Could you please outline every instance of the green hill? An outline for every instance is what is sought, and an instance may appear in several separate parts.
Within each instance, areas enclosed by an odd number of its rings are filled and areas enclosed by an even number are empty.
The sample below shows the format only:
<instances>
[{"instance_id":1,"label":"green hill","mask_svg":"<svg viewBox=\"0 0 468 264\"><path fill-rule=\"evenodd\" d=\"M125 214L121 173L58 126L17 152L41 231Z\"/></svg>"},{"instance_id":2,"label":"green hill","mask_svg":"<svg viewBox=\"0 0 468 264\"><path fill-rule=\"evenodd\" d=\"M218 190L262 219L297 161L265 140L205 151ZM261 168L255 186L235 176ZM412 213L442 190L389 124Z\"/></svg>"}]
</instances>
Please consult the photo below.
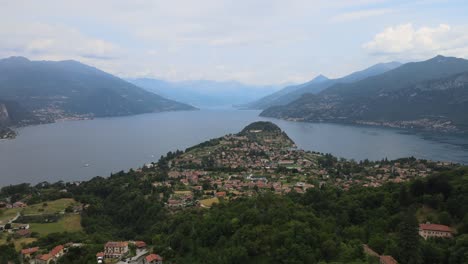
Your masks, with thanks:
<instances>
[{"instance_id":1,"label":"green hill","mask_svg":"<svg viewBox=\"0 0 468 264\"><path fill-rule=\"evenodd\" d=\"M271 107L262 112L261 116L267 116L302 121L317 121L371 124L445 131L467 131L468 118L465 114L468 110L468 88L467 83L468 61L463 59L438 56L429 60L415 63L409 63L388 72L353 83L333 85L317 95L307 94L285 106Z\"/></svg>"},{"instance_id":2,"label":"green hill","mask_svg":"<svg viewBox=\"0 0 468 264\"><path fill-rule=\"evenodd\" d=\"M192 106L176 102L146 91L117 77L90 66L74 61L31 61L22 57L13 57L0 60L0 100L10 102L5 105L10 117L10 123L17 124L32 122L49 122L57 119L75 117L102 117L119 116L154 112L184 110L194 110ZM24 113L33 113L34 118L30 116ZM25 112L19 116L18 112Z\"/></svg>"},{"instance_id":3,"label":"green hill","mask_svg":"<svg viewBox=\"0 0 468 264\"><path fill-rule=\"evenodd\" d=\"M355 72L343 77L335 79L329 79L322 75L320 75L308 82L301 84L286 87L279 91L243 106L243 107L253 109L266 109L269 107L281 105L286 105L298 99L303 95L308 93L317 94L336 84L343 83L352 83L366 78L372 76L378 75L401 66L401 63L397 62L390 62L388 63L380 63L360 71Z\"/></svg>"}]
</instances>

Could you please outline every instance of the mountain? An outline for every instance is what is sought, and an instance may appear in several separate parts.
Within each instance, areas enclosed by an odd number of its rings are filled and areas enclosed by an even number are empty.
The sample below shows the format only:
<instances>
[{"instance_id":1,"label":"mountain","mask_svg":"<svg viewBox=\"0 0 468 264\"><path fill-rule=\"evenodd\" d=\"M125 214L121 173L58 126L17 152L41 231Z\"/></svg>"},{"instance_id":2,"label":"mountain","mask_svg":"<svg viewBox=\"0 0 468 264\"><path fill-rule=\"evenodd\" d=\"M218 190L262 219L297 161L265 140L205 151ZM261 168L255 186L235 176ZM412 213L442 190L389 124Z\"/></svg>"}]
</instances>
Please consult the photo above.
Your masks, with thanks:
<instances>
[{"instance_id":1,"label":"mountain","mask_svg":"<svg viewBox=\"0 0 468 264\"><path fill-rule=\"evenodd\" d=\"M321 74L309 82L303 84L286 87L279 91L262 98L256 101L244 105L245 108L254 109L265 109L272 106L281 105L285 105L299 98L304 94L309 93L316 94L337 83L349 83L364 79L368 77L378 75L401 66L402 64L398 62L391 62L387 63L380 63L365 69L337 79L329 79Z\"/></svg>"},{"instance_id":2,"label":"mountain","mask_svg":"<svg viewBox=\"0 0 468 264\"><path fill-rule=\"evenodd\" d=\"M268 86L250 85L234 81L223 81L225 82L206 80L200 80L172 82L148 78L137 78L135 79L128 79L128 81L147 90L161 95L171 99L200 107L218 107L231 106L245 103L254 100L271 93L273 91L277 90L282 86L276 86L272 85Z\"/></svg>"},{"instance_id":3,"label":"mountain","mask_svg":"<svg viewBox=\"0 0 468 264\"><path fill-rule=\"evenodd\" d=\"M36 123L40 120L33 115L33 114L22 107L16 102L0 100L0 127L12 125L24 125Z\"/></svg>"},{"instance_id":4,"label":"mountain","mask_svg":"<svg viewBox=\"0 0 468 264\"><path fill-rule=\"evenodd\" d=\"M31 61L23 57L12 57L0 60L0 102L7 102L2 104L9 114L10 123L14 124L44 122L49 122L64 118L103 117L128 115L153 112L180 110L193 110L192 106L176 102L147 91L110 74L76 61L69 60L65 61Z\"/></svg>"},{"instance_id":5,"label":"mountain","mask_svg":"<svg viewBox=\"0 0 468 264\"><path fill-rule=\"evenodd\" d=\"M260 115L300 121L319 121L355 123L443 131L468 131L468 69L468 60L450 57L439 56L425 61L409 63L385 73L352 83L335 84L317 95L307 94L285 106L271 107L262 112Z\"/></svg>"},{"instance_id":6,"label":"mountain","mask_svg":"<svg viewBox=\"0 0 468 264\"><path fill-rule=\"evenodd\" d=\"M322 75L320 75L308 82L301 84L288 86L272 94L270 94L260 99L241 106L241 108L254 109L263 109L268 107L272 105L278 105L285 104L298 98L293 94L299 90L305 87L315 86L316 87L326 87L331 80Z\"/></svg>"}]
</instances>

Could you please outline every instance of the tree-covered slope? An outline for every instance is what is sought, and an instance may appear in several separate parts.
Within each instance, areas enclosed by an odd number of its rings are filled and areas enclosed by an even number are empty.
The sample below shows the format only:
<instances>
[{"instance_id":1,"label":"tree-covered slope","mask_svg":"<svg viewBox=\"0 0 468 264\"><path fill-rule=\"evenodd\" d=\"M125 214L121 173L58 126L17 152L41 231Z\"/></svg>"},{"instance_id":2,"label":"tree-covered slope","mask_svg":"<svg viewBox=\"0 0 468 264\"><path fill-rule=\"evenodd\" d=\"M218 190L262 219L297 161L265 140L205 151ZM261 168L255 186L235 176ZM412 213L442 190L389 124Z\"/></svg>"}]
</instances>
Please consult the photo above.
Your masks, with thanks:
<instances>
[{"instance_id":1,"label":"tree-covered slope","mask_svg":"<svg viewBox=\"0 0 468 264\"><path fill-rule=\"evenodd\" d=\"M355 72L343 77L335 79L329 79L322 75L320 75L308 82L303 84L286 87L279 91L248 104L244 106L253 109L266 109L269 107L281 105L285 105L296 100L307 93L317 94L336 84L343 83L352 83L366 78L372 76L378 75L401 66L401 63L397 62L391 62L387 63L380 63L360 71Z\"/></svg>"},{"instance_id":2,"label":"tree-covered slope","mask_svg":"<svg viewBox=\"0 0 468 264\"><path fill-rule=\"evenodd\" d=\"M270 135L282 136L281 129L269 122L254 122L236 135L225 135L233 140L229 145L221 139L209 141L183 151L170 152L152 165L139 169L116 173L107 178L98 177L82 182L29 185L23 184L0 188L0 201L4 204L22 201L28 204L38 204L43 210L48 201L71 197L82 205L81 220L83 231L70 233L33 234L38 239L30 242L24 248L39 246L43 251L68 242L82 243L80 247L70 247L66 255L56 263L96 263L96 255L107 241L129 241L141 240L147 243L149 250L162 256L167 263L379 263L364 254L363 245L367 244L378 254L391 255L401 264L428 263L459 264L468 262L468 168L460 165L407 158L391 161L349 161L331 156L272 146ZM222 184L230 179L256 181L266 178L273 180L261 164L231 171L199 164L197 172L208 172L193 185L180 182L183 178L170 176L169 172L181 169L179 161L186 158L197 159L196 151L215 157L222 152L227 155L253 150L255 143L271 147L263 153L252 153L238 158L268 159L268 154L282 159L286 156L313 154L318 163L312 169L320 178L320 183L310 182L312 175L297 167L274 172L285 185L294 184L294 177L304 177L305 182L316 184L299 193L300 188L293 188L288 192L278 192L269 188L251 188L246 185L237 190ZM208 209L194 204L184 207L172 207L168 206L176 193L198 197L229 193ZM453 238L424 239L418 235L418 224L429 222L446 225L453 229ZM19 254L12 246L0 246L0 261L16 261ZM380 185L363 184L366 178L383 179L385 174L391 176ZM342 188L339 183L350 180L357 182L349 188ZM256 138L244 139L252 134L256 134ZM220 178L224 170L228 177ZM214 150L215 146L222 147L220 151ZM191 176L196 171L189 169Z\"/></svg>"},{"instance_id":3,"label":"tree-covered slope","mask_svg":"<svg viewBox=\"0 0 468 264\"><path fill-rule=\"evenodd\" d=\"M465 114L468 110L468 95L466 75L468 71L468 60L438 56L429 60L416 63L409 63L391 71L356 82L347 84L336 84L317 95L307 94L286 106L272 107L264 111L261 115L303 121L317 121L344 122L387 125L398 127L413 127L432 130L454 131L458 130L465 131L468 119Z\"/></svg>"},{"instance_id":4,"label":"tree-covered slope","mask_svg":"<svg viewBox=\"0 0 468 264\"><path fill-rule=\"evenodd\" d=\"M30 194L37 201L54 197L73 197L88 205L81 219L85 233L53 233L29 245L48 248L71 241L84 243L83 247L70 252L57 263L94 263L96 253L101 250L104 243L110 240L143 240L154 246L153 250L164 257L166 263L376 263L367 258L362 249L363 244L367 244L379 254L391 255L401 263L444 263L451 264L466 263L468 248L468 172L465 167L449 171L442 171L426 179L418 179L406 184L390 184L377 188L356 187L346 192L330 186L309 189L305 194L291 193L281 196L266 191L255 196L242 198L219 204L210 209L192 209L171 213L164 209L160 194L167 196L171 189L152 186L151 181L164 176L138 172L118 173L109 178L96 178L78 186L71 184L39 185L35 187L17 188L13 186L3 188L0 196L22 197ZM456 227L455 237L451 239L423 239L417 234L418 222L430 221ZM9 260L15 259L15 250L1 250L0 257ZM41 192L48 195L38 196Z\"/></svg>"},{"instance_id":5,"label":"tree-covered slope","mask_svg":"<svg viewBox=\"0 0 468 264\"><path fill-rule=\"evenodd\" d=\"M22 57L11 57L0 61L0 98L6 101L15 102L28 111L40 117L42 121L47 122L47 118L56 119L77 116L95 117L116 116L165 111L180 110L192 110L191 106L170 100L149 92L103 71L74 61L31 61ZM12 108L8 107L8 111L13 112Z\"/></svg>"}]
</instances>

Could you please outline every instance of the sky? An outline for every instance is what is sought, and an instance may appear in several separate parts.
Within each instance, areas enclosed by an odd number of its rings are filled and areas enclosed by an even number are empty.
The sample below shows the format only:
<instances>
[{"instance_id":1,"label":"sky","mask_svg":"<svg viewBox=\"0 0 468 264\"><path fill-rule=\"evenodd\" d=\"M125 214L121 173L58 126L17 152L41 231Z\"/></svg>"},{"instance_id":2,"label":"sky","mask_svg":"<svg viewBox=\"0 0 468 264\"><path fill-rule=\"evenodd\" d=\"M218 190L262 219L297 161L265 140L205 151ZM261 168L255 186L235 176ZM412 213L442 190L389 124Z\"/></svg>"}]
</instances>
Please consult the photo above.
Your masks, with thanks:
<instances>
[{"instance_id":1,"label":"sky","mask_svg":"<svg viewBox=\"0 0 468 264\"><path fill-rule=\"evenodd\" d=\"M440 54L450 56L468 58L468 1L464 0L319 0L163 0L92 0L40 0L0 0L0 58L12 56L24 56L33 60L61 60L74 59L124 78L147 77L175 81L204 79L222 81L232 80L259 85L305 82L322 73L330 78L340 77L380 62L398 61L403 62L424 60Z\"/></svg>"}]
</instances>

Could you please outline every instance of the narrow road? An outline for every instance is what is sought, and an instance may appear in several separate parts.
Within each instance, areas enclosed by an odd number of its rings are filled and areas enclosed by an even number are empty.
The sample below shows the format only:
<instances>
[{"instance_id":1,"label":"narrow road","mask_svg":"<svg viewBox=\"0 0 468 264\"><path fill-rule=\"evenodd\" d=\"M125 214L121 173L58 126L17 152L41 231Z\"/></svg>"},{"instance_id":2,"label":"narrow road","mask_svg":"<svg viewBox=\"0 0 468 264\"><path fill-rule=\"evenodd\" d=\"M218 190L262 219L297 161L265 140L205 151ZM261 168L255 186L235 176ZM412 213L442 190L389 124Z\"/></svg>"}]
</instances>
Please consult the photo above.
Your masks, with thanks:
<instances>
[{"instance_id":1,"label":"narrow road","mask_svg":"<svg viewBox=\"0 0 468 264\"><path fill-rule=\"evenodd\" d=\"M13 218L8 221L9 224L10 222L10 224L17 220L20 216L20 214L21 213L17 212L17 215Z\"/></svg>"}]
</instances>

